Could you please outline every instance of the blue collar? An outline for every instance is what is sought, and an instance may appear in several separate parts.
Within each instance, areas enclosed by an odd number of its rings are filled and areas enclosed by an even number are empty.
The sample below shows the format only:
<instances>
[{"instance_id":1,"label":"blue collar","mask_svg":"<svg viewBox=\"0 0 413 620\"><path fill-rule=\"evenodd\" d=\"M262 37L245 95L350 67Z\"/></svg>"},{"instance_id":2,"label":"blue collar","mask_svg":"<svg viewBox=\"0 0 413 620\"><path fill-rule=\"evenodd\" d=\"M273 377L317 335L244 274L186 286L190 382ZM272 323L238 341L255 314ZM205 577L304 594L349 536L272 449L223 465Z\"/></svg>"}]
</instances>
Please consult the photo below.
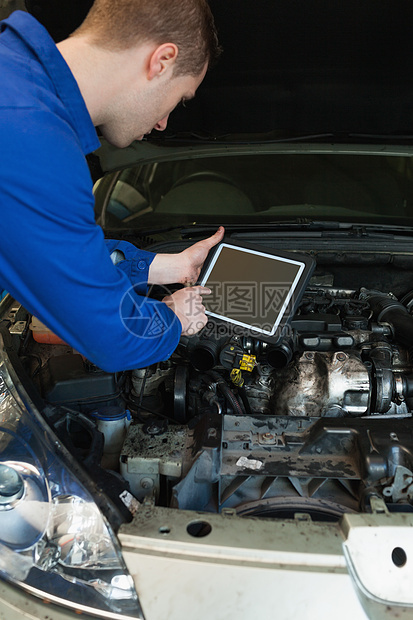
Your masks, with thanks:
<instances>
[{"instance_id":1,"label":"blue collar","mask_svg":"<svg viewBox=\"0 0 413 620\"><path fill-rule=\"evenodd\" d=\"M76 81L66 62L52 39L45 28L31 15L22 11L16 11L8 19L1 22L0 31L8 38L4 42L17 53L30 54L33 59L39 62L43 70L49 78L71 121L72 126L78 137L85 155L99 148L100 144L89 113Z\"/></svg>"}]
</instances>

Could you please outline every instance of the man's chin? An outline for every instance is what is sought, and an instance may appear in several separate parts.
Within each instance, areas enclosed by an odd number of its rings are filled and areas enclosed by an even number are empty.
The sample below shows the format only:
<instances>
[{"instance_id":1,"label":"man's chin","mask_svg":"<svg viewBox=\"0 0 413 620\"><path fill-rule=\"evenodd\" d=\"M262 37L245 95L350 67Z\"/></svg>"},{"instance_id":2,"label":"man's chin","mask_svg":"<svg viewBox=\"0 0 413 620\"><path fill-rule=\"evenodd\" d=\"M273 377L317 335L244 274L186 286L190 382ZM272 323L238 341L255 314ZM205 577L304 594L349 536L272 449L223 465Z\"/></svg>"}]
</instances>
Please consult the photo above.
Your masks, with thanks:
<instances>
[{"instance_id":1,"label":"man's chin","mask_svg":"<svg viewBox=\"0 0 413 620\"><path fill-rule=\"evenodd\" d=\"M133 142L138 141L142 141L146 134L142 135L132 139L130 138L125 138L125 140L123 140L116 138L109 140L108 138L108 142L109 142L114 146L118 148L125 148L131 145Z\"/></svg>"},{"instance_id":2,"label":"man's chin","mask_svg":"<svg viewBox=\"0 0 413 620\"><path fill-rule=\"evenodd\" d=\"M135 138L131 138L130 136L122 136L114 134L105 130L104 128L100 127L101 134L105 139L109 143L113 146L119 148L125 148L129 146L135 141L141 141L146 134L143 134Z\"/></svg>"}]
</instances>

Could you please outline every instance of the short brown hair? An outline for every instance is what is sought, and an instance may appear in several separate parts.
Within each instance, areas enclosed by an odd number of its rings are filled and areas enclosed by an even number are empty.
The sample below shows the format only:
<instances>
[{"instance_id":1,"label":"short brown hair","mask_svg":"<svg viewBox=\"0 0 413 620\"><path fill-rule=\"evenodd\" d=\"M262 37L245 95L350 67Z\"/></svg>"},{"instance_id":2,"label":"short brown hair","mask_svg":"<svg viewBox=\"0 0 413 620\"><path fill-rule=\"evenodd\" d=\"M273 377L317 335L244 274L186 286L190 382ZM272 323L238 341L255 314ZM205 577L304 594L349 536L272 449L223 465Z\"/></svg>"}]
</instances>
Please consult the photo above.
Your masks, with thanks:
<instances>
[{"instance_id":1,"label":"short brown hair","mask_svg":"<svg viewBox=\"0 0 413 620\"><path fill-rule=\"evenodd\" d=\"M221 53L213 17L207 0L95 0L84 22L74 34L86 32L92 33L92 39L95 44L108 49L116 50L126 49L140 42L153 42L160 45L167 42L176 44L178 48L178 55L173 75L187 75L198 76L207 63L213 65Z\"/></svg>"}]
</instances>

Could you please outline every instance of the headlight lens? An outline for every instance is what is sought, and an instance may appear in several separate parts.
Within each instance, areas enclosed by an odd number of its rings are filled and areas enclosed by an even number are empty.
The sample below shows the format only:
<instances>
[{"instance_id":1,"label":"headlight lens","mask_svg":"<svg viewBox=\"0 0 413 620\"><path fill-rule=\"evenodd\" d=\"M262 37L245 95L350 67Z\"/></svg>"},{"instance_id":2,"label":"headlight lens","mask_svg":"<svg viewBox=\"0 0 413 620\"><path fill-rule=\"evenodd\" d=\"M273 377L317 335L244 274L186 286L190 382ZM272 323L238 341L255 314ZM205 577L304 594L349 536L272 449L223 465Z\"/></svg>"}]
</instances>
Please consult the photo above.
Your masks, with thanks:
<instances>
[{"instance_id":1,"label":"headlight lens","mask_svg":"<svg viewBox=\"0 0 413 620\"><path fill-rule=\"evenodd\" d=\"M26 397L6 358L0 361L0 575L40 597L77 609L110 618L130 617L143 618L132 580L124 564L116 538L110 526L96 505L92 497L67 466L60 445L55 440L40 416Z\"/></svg>"}]
</instances>

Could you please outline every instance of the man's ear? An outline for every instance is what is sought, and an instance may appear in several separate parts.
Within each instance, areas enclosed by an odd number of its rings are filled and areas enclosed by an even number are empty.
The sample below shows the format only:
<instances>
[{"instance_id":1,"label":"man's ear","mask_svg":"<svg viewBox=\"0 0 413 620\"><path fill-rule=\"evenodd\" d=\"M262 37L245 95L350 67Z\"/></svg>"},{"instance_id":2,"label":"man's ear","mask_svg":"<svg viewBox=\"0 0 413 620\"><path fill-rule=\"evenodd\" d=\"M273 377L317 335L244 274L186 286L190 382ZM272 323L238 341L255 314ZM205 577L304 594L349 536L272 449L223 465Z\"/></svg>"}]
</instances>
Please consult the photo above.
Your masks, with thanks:
<instances>
[{"instance_id":1,"label":"man's ear","mask_svg":"<svg viewBox=\"0 0 413 620\"><path fill-rule=\"evenodd\" d=\"M151 80L168 72L169 69L173 69L178 53L178 49L176 45L172 43L166 43L159 46L154 50L149 59L147 77Z\"/></svg>"}]
</instances>

